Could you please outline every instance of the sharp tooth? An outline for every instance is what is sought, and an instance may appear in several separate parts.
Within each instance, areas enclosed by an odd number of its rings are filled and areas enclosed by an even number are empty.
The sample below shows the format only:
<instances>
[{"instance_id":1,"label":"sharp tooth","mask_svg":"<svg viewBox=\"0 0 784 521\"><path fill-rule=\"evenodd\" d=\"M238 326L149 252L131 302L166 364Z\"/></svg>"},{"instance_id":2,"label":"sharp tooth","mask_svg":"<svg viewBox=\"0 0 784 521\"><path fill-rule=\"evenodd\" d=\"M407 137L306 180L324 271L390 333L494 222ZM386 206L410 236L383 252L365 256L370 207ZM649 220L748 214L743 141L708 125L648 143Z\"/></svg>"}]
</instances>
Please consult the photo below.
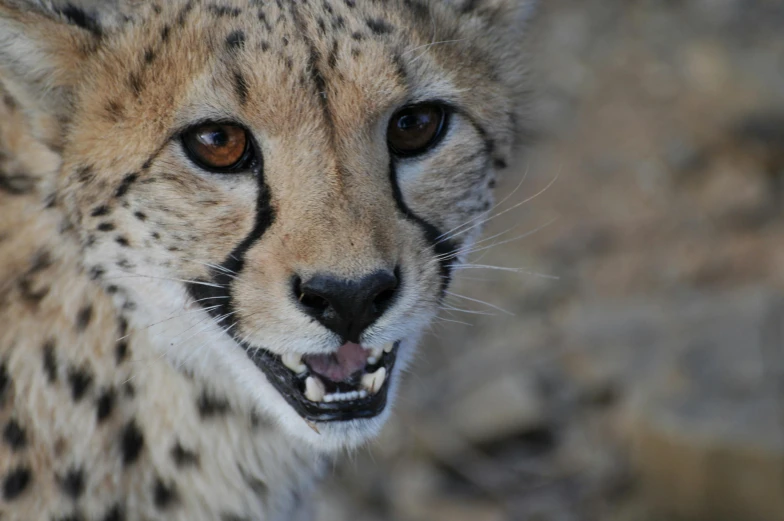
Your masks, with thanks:
<instances>
[{"instance_id":1,"label":"sharp tooth","mask_svg":"<svg viewBox=\"0 0 784 521\"><path fill-rule=\"evenodd\" d=\"M378 362L378 358L374 356L369 356L367 360L368 365L374 365Z\"/></svg>"},{"instance_id":2,"label":"sharp tooth","mask_svg":"<svg viewBox=\"0 0 784 521\"><path fill-rule=\"evenodd\" d=\"M383 350L385 353L389 353L393 350L395 346L395 342L390 342L384 346Z\"/></svg>"},{"instance_id":3,"label":"sharp tooth","mask_svg":"<svg viewBox=\"0 0 784 521\"><path fill-rule=\"evenodd\" d=\"M299 374L305 372L307 368L302 362L302 355L295 353L284 353L281 358L283 363L286 367Z\"/></svg>"},{"instance_id":4,"label":"sharp tooth","mask_svg":"<svg viewBox=\"0 0 784 521\"><path fill-rule=\"evenodd\" d=\"M379 347L371 349L370 353L370 357L371 357L377 360L381 357L383 353L383 349Z\"/></svg>"},{"instance_id":5,"label":"sharp tooth","mask_svg":"<svg viewBox=\"0 0 784 521\"><path fill-rule=\"evenodd\" d=\"M368 395L367 391L364 389L363 389L359 391L358 397L361 399L363 399L367 397Z\"/></svg>"},{"instance_id":6,"label":"sharp tooth","mask_svg":"<svg viewBox=\"0 0 784 521\"><path fill-rule=\"evenodd\" d=\"M305 397L309 400L313 402L320 402L323 400L325 393L325 389L324 385L318 377L311 376L306 379L305 385L306 385Z\"/></svg>"},{"instance_id":7,"label":"sharp tooth","mask_svg":"<svg viewBox=\"0 0 784 521\"><path fill-rule=\"evenodd\" d=\"M382 386L385 380L386 374L386 369L383 366L373 373L368 373L362 376L361 383L362 387L367 390L371 394L375 394Z\"/></svg>"}]
</instances>

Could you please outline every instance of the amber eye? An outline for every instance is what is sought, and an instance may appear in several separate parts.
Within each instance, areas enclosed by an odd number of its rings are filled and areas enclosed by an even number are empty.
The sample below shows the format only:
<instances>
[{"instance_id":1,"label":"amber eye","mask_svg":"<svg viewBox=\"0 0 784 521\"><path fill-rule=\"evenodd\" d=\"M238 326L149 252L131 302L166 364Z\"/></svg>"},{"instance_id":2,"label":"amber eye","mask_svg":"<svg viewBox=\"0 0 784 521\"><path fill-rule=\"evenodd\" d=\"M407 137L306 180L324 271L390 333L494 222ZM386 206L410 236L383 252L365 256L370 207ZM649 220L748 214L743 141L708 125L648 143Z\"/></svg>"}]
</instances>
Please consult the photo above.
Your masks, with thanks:
<instances>
[{"instance_id":1,"label":"amber eye","mask_svg":"<svg viewBox=\"0 0 784 521\"><path fill-rule=\"evenodd\" d=\"M447 112L442 105L435 103L424 103L406 107L394 114L389 123L387 134L388 145L393 153L399 156L413 156L424 152L433 147L443 134L446 127Z\"/></svg>"},{"instance_id":2,"label":"amber eye","mask_svg":"<svg viewBox=\"0 0 784 521\"><path fill-rule=\"evenodd\" d=\"M208 123L191 128L183 133L182 138L185 149L192 160L205 169L220 172L236 171L247 165L249 157L249 139L245 130L237 125L216 123Z\"/></svg>"}]
</instances>

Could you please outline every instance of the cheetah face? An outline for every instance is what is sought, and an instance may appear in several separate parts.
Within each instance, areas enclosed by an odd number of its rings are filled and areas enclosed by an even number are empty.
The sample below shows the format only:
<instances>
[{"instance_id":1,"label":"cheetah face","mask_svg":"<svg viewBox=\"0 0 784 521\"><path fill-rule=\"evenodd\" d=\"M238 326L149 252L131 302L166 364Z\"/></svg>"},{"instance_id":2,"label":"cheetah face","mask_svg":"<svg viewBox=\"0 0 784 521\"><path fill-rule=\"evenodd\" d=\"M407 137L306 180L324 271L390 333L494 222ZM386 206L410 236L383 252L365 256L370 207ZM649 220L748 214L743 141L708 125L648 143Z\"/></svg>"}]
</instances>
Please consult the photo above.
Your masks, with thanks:
<instances>
[{"instance_id":1,"label":"cheetah face","mask_svg":"<svg viewBox=\"0 0 784 521\"><path fill-rule=\"evenodd\" d=\"M265 411L296 437L323 449L354 445L377 432L387 415L403 368L410 363L418 339L436 314L454 269L476 236L483 213L489 210L495 171L505 165L520 125L519 101L523 92L520 25L530 3L524 0L447 1L404 0L385 2L346 0L319 3L228 1L211 4L180 0L142 6L109 24L99 17L27 13L44 31L24 31L24 17L12 7L1 7L6 32L40 54L52 52L48 97L15 90L42 111L57 115L53 140L64 158L55 193L82 237L86 270L112 295L136 328L148 334L164 358L234 399Z\"/></svg>"}]
</instances>

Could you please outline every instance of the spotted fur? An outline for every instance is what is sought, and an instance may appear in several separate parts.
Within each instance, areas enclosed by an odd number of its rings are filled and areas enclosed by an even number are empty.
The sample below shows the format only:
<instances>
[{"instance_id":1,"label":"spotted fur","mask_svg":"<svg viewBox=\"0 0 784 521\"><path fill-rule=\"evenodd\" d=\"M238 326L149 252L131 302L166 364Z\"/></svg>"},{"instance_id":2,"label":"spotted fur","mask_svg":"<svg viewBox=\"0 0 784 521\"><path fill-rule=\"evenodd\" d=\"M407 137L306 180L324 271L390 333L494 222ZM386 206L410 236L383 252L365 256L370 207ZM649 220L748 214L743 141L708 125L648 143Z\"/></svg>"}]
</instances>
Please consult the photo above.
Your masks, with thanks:
<instances>
[{"instance_id":1,"label":"spotted fur","mask_svg":"<svg viewBox=\"0 0 784 521\"><path fill-rule=\"evenodd\" d=\"M338 449L354 446L378 432L389 410L374 419L309 426L292 410L249 358L258 347L274 352L332 352L341 343L337 336L299 311L291 294L291 277L325 272L348 279L399 265L403 283L393 306L361 336L366 347L402 339L398 367L406 366L421 332L431 321L460 252L475 239L478 226L454 236L443 235L480 215L490 207L495 173L507 164L526 117L522 30L531 8L529 0L203 0L80 2L0 0L0 495L2 520L290 520L327 461ZM177 136L185 127L204 120L235 120L251 130L264 162L253 174L221 175L206 173L187 158ZM453 108L448 134L436 148L417 159L392 159L385 144L386 121L397 108L423 100L438 100ZM224 301L207 289L219 287L231 298Z\"/></svg>"}]
</instances>

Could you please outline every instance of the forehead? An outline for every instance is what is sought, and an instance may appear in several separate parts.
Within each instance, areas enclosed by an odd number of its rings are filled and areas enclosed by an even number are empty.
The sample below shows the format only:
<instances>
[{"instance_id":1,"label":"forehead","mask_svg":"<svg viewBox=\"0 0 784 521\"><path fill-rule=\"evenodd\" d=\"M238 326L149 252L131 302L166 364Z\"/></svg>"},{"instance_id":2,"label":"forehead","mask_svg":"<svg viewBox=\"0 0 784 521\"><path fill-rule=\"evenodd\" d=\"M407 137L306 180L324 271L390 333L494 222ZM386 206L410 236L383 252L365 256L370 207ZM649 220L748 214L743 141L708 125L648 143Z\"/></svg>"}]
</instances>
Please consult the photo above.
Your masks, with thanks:
<instances>
[{"instance_id":1,"label":"forehead","mask_svg":"<svg viewBox=\"0 0 784 521\"><path fill-rule=\"evenodd\" d=\"M122 97L138 98L136 116L147 121L163 107L179 107L179 119L188 120L236 116L238 111L253 120L268 123L265 128L280 129L312 122L314 110L340 129L353 114L369 121L401 103L436 98L449 102L466 79L459 74L474 53L444 21L436 15L428 4L410 1L328 0L301 2L287 1L240 1L203 3L171 1L151 11L144 21L138 23L103 54L95 73L98 95L118 98L107 103L110 108L124 105Z\"/></svg>"}]
</instances>

